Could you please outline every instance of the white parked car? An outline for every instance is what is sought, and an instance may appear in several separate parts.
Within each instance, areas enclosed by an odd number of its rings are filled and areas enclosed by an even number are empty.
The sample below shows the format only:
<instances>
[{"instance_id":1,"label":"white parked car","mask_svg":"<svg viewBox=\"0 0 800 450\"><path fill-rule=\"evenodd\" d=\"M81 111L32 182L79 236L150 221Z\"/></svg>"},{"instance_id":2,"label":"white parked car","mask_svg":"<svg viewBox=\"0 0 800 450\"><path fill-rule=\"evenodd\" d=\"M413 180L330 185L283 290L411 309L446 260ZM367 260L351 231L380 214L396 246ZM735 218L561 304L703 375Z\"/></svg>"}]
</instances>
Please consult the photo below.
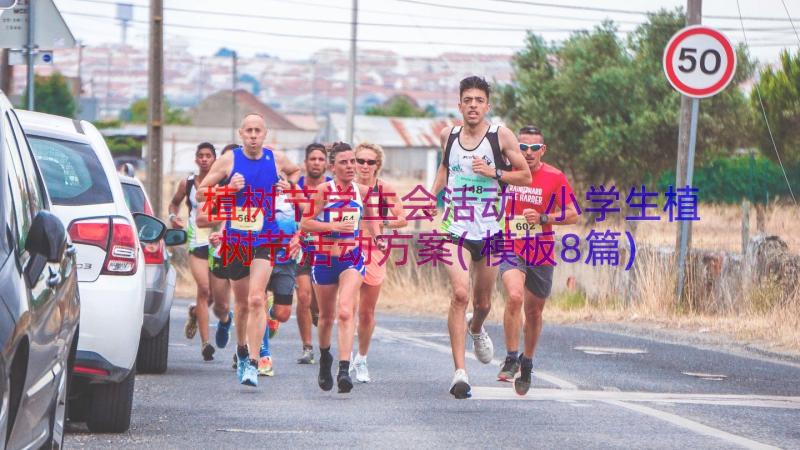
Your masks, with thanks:
<instances>
[{"instance_id":1,"label":"white parked car","mask_svg":"<svg viewBox=\"0 0 800 450\"><path fill-rule=\"evenodd\" d=\"M111 154L102 136L91 123L31 111L19 111L18 115L44 178L52 201L52 212L62 220L77 250L78 285L81 301L79 338L70 397L69 418L74 421L85 421L92 432L123 432L129 428L136 370L135 365L143 322L146 277L145 265L136 224L126 202Z\"/></svg>"}]
</instances>

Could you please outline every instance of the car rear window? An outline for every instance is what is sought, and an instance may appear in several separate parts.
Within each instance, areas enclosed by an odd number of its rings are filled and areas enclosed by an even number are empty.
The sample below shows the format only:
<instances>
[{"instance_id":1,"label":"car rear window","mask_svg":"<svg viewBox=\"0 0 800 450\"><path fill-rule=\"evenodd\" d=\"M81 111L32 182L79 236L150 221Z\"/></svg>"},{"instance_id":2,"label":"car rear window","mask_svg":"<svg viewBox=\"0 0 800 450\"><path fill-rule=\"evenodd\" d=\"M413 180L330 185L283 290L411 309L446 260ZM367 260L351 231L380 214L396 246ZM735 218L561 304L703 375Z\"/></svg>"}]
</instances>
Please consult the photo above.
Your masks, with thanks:
<instances>
[{"instance_id":1,"label":"car rear window","mask_svg":"<svg viewBox=\"0 0 800 450\"><path fill-rule=\"evenodd\" d=\"M113 196L104 169L92 148L87 144L71 141L28 135L29 141L48 189L52 202L57 205L69 205L67 206L113 203Z\"/></svg>"},{"instance_id":2,"label":"car rear window","mask_svg":"<svg viewBox=\"0 0 800 450\"><path fill-rule=\"evenodd\" d=\"M131 212L148 213L145 206L145 202L146 202L144 194L142 190L139 186L125 183L122 183L122 187L125 199L129 209Z\"/></svg>"}]
</instances>

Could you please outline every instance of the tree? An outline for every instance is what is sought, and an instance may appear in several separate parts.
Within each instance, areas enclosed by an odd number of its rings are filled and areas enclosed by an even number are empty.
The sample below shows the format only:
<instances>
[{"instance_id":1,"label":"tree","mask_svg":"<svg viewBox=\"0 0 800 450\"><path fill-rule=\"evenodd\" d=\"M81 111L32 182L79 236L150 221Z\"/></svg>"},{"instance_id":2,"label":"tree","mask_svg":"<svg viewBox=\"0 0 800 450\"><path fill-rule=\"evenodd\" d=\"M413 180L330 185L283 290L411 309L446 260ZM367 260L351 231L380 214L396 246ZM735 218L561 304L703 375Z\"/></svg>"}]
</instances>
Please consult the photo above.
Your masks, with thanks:
<instances>
[{"instance_id":1,"label":"tree","mask_svg":"<svg viewBox=\"0 0 800 450\"><path fill-rule=\"evenodd\" d=\"M370 107L366 109L365 114L375 116L402 117L429 117L429 112L420 108L408 97L400 95L401 96L395 96L386 101L383 105Z\"/></svg>"},{"instance_id":2,"label":"tree","mask_svg":"<svg viewBox=\"0 0 800 450\"><path fill-rule=\"evenodd\" d=\"M126 112L122 114L129 116L128 121L132 123L147 123L149 106L147 98L134 101ZM190 123L189 119L180 108L172 108L169 102L164 101L164 120L166 124L173 125L185 125Z\"/></svg>"},{"instance_id":3,"label":"tree","mask_svg":"<svg viewBox=\"0 0 800 450\"><path fill-rule=\"evenodd\" d=\"M36 76L34 84L34 110L41 112L71 118L75 117L76 109L76 104L72 95L66 79L62 74L56 72L49 76ZM27 91L23 96L22 107L26 109L28 101Z\"/></svg>"},{"instance_id":4,"label":"tree","mask_svg":"<svg viewBox=\"0 0 800 450\"><path fill-rule=\"evenodd\" d=\"M800 51L794 56L784 49L780 56L780 66L776 71L771 67L767 67L761 71L757 87L760 93L764 109L783 164L790 166L800 166L800 135L797 131L800 127ZM763 114L759 100L758 93L754 90L751 94L751 104L757 119L758 144L762 154L776 162L778 157L775 152Z\"/></svg>"},{"instance_id":5,"label":"tree","mask_svg":"<svg viewBox=\"0 0 800 450\"><path fill-rule=\"evenodd\" d=\"M661 173L675 166L680 95L669 86L660 63L668 39L686 23L682 11L662 11L652 14L625 42L617 36L616 25L606 22L592 30L576 32L560 46L549 45L539 36L529 33L525 48L514 56L514 84L501 87L495 97L496 110L514 127L534 123L542 129L551 150L545 158L565 170L581 186L617 183L619 191L627 191L631 185L651 182ZM734 86L752 75L753 65L741 47L738 51L739 62L733 85L712 99L701 102L698 132L697 154L699 162L722 153L728 154L746 144L752 119L744 94Z\"/></svg>"}]
</instances>

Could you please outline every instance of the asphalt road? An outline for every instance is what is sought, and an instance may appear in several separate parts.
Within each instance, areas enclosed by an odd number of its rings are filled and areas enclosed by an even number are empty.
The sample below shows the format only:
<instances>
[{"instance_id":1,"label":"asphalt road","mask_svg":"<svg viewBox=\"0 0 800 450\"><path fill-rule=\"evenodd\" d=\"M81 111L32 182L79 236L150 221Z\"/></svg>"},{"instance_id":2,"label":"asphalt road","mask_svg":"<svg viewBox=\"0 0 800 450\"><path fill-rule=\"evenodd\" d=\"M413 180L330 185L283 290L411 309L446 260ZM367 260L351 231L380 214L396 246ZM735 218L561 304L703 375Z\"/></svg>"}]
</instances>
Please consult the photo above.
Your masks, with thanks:
<instances>
[{"instance_id":1,"label":"asphalt road","mask_svg":"<svg viewBox=\"0 0 800 450\"><path fill-rule=\"evenodd\" d=\"M321 391L316 384L317 366L296 365L300 348L295 319L283 326L272 344L276 375L261 379L258 389L239 385L231 368L232 345L217 352L215 362L202 362L198 340L188 341L181 335L188 301L178 301L173 308L169 368L165 375L137 375L131 430L123 435L91 435L80 425L70 425L66 447L105 448L365 448L800 448L800 362L751 357L576 327L546 325L534 363L535 385L526 397L516 396L510 383L495 382L499 364L505 353L500 325L487 327L495 343L495 362L485 366L474 360L468 343L468 368L474 398L457 402L447 393L453 372L445 319L380 316L369 360L372 384L358 384L349 395Z\"/></svg>"}]
</instances>

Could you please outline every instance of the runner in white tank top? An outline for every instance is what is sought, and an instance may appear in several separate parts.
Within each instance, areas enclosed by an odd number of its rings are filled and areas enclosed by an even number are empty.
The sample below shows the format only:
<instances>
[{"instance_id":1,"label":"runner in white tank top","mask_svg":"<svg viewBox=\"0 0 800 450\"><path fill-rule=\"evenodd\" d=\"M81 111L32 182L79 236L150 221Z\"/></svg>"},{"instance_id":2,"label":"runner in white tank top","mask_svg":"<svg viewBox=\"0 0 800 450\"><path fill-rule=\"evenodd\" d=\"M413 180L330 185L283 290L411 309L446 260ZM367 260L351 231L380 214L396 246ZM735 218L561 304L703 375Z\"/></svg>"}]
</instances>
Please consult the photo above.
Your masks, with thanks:
<instances>
[{"instance_id":1,"label":"runner in white tank top","mask_svg":"<svg viewBox=\"0 0 800 450\"><path fill-rule=\"evenodd\" d=\"M465 331L473 338L476 357L485 364L491 362L493 355L492 342L482 325L491 308L491 299L499 267L485 263L481 251L488 232L491 236L500 231L500 214L484 214L487 205L494 205L501 197L501 185L506 184L525 186L531 183L531 176L515 135L505 127L492 127L484 119L490 108L489 101L490 88L484 79L474 76L462 80L460 85L459 108L463 116L464 126L458 129L444 128L440 136L444 157L439 167L431 193L437 195L446 185L450 191L447 217L443 218L442 227L446 235L445 249L450 252L451 264L445 266L452 285L453 296L448 316L448 327L455 370L449 392L457 399L470 398L471 389L465 369ZM474 272L473 317L466 317L470 284L469 267L462 267L458 256L464 250L468 250ZM472 206L472 220L454 212L455 206ZM464 205L464 187L469 189L465 196L478 198ZM429 207L429 215L436 215L436 206L434 202ZM463 240L463 249L456 244Z\"/></svg>"}]
</instances>

